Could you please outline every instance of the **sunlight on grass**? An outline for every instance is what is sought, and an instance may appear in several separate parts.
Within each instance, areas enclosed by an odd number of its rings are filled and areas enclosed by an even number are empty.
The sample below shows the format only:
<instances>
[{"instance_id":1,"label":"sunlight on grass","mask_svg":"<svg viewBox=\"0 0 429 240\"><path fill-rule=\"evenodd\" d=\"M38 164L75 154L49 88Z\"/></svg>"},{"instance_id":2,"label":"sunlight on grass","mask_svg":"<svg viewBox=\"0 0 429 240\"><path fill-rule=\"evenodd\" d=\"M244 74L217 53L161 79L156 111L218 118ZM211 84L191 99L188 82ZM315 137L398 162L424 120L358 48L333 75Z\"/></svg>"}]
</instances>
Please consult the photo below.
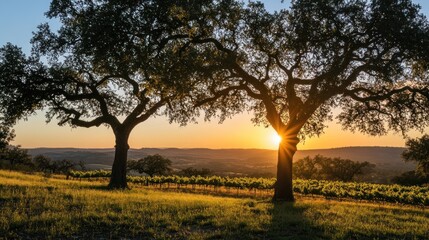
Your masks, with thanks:
<instances>
[{"instance_id":1,"label":"sunlight on grass","mask_svg":"<svg viewBox=\"0 0 429 240\"><path fill-rule=\"evenodd\" d=\"M0 171L0 236L7 238L80 238L183 239L277 239L281 238L304 239L371 239L375 238L398 239L424 239L429 237L429 214L428 209L406 206L350 202L327 201L323 199L299 198L295 204L274 204L267 199L263 200L248 198L234 198L140 188L123 191L109 191L105 189L106 182L73 181L56 178L47 178L40 175L27 175L14 172Z\"/></svg>"}]
</instances>

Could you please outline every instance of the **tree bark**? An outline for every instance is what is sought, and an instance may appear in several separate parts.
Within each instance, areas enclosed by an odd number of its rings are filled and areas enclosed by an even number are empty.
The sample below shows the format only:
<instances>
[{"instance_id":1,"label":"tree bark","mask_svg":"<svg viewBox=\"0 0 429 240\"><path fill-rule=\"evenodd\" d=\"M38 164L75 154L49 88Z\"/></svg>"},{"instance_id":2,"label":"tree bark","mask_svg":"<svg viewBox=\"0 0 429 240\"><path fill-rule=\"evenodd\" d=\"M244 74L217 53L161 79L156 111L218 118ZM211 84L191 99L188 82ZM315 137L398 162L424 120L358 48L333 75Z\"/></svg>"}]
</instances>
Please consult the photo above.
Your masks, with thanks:
<instances>
[{"instance_id":1,"label":"tree bark","mask_svg":"<svg viewBox=\"0 0 429 240\"><path fill-rule=\"evenodd\" d=\"M275 186L273 200L278 201L293 202L294 200L292 180L292 167L293 157L297 149L297 145L299 141L296 134L292 136L282 136L282 140L279 145L278 154L277 176L277 180Z\"/></svg>"},{"instance_id":2,"label":"tree bark","mask_svg":"<svg viewBox=\"0 0 429 240\"><path fill-rule=\"evenodd\" d=\"M115 133L115 143L116 141L115 150L115 154L114 161L112 167L111 180L110 178L109 188L114 189L127 189L127 156L129 147L128 142L129 135L129 131L117 130Z\"/></svg>"}]
</instances>

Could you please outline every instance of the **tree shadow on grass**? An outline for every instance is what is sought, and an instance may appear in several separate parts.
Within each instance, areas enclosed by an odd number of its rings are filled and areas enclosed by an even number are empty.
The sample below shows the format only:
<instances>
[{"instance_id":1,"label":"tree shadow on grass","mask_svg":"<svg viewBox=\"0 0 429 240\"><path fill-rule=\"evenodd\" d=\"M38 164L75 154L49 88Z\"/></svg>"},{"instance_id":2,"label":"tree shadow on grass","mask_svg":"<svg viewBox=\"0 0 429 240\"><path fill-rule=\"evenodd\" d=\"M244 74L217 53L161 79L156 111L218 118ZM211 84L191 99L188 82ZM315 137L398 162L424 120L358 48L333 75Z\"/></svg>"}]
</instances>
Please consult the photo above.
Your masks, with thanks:
<instances>
[{"instance_id":1,"label":"tree shadow on grass","mask_svg":"<svg viewBox=\"0 0 429 240\"><path fill-rule=\"evenodd\" d=\"M207 239L262 239L266 240L289 239L329 239L329 237L325 236L323 229L315 225L309 218L305 216L305 211L309 208L306 206L293 203L271 202L270 200L267 212L261 213L262 214L268 214L271 219L266 224L261 226L261 229L254 229L244 222L238 223L233 226L229 226L229 232L222 231ZM248 202L250 203L247 207L253 212L255 212L255 217L258 217L258 211L260 211L257 204L253 206L252 202Z\"/></svg>"},{"instance_id":2,"label":"tree shadow on grass","mask_svg":"<svg viewBox=\"0 0 429 240\"><path fill-rule=\"evenodd\" d=\"M410 231L397 232L391 229L390 224L394 225L399 221L403 221L405 212L412 212L413 215L421 215L422 211L406 210L401 210L395 215L387 214L393 210L388 208L380 210L379 206L342 206L337 214L336 209L340 203L336 202L316 203L305 203L299 202L297 203L273 203L270 209L270 215L273 217L267 232L263 239L369 239L427 239L427 233L418 233ZM387 219L384 224L377 224L378 228L368 228L376 218L383 215L384 211ZM358 215L363 207L369 208L370 212L363 218ZM349 211L343 211L346 207ZM345 217L344 221L340 220Z\"/></svg>"},{"instance_id":3,"label":"tree shadow on grass","mask_svg":"<svg viewBox=\"0 0 429 240\"><path fill-rule=\"evenodd\" d=\"M315 225L305 216L305 211L309 208L304 205L299 205L295 203L283 202L273 202L269 212L272 217L268 230L264 239L327 239L328 237L323 234L323 230Z\"/></svg>"},{"instance_id":4,"label":"tree shadow on grass","mask_svg":"<svg viewBox=\"0 0 429 240\"><path fill-rule=\"evenodd\" d=\"M113 189L108 186L108 184L104 184L102 185L86 185L78 186L79 190L80 189L97 190L104 191L114 192L115 191L126 191L130 190L129 188L123 189Z\"/></svg>"}]
</instances>

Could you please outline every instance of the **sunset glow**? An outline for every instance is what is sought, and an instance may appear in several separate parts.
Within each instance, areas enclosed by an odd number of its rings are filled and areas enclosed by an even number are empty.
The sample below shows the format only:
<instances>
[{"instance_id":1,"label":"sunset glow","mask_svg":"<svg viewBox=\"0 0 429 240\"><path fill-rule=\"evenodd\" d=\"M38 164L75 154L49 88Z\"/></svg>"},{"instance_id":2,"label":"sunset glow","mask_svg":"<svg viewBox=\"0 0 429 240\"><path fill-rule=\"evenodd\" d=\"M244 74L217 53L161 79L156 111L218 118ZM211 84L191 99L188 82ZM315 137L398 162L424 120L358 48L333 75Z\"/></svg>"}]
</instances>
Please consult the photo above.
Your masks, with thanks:
<instances>
[{"instance_id":1,"label":"sunset glow","mask_svg":"<svg viewBox=\"0 0 429 240\"><path fill-rule=\"evenodd\" d=\"M271 128L266 128L262 126L255 126L250 122L251 114L242 114L226 120L222 125L215 122L206 122L202 120L197 124L189 124L183 128L175 124L169 124L167 120L159 118L151 119L145 123L136 127L130 137L129 144L131 148L153 147L164 148L174 147L181 148L211 148L215 149L228 148L247 148L278 149L279 139L277 133ZM46 125L43 112L36 115L27 121L19 121L15 128L16 137L12 144L22 146L26 148L49 147L105 148L114 148L114 137L111 129L101 126L97 128L71 128L67 126L60 127L54 121ZM297 148L301 150L309 149L332 148L350 146L388 146L403 147L405 141L400 134L391 134L380 137L369 137L365 135L342 130L340 126L331 121L322 136L302 139ZM422 134L418 132L411 132L410 137L417 137Z\"/></svg>"},{"instance_id":2,"label":"sunset glow","mask_svg":"<svg viewBox=\"0 0 429 240\"><path fill-rule=\"evenodd\" d=\"M271 136L271 139L274 145L277 146L279 145L282 139L277 133L273 133Z\"/></svg>"}]
</instances>

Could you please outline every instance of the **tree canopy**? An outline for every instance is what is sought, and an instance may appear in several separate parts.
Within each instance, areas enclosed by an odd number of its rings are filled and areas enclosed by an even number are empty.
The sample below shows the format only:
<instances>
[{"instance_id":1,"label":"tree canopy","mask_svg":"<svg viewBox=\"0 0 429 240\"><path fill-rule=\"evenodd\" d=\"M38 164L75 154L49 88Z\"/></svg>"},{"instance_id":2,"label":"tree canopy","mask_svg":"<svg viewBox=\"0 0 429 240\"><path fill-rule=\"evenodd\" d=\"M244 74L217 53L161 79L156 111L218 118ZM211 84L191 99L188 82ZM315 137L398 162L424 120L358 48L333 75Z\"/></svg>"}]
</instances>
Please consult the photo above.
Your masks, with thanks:
<instances>
[{"instance_id":1,"label":"tree canopy","mask_svg":"<svg viewBox=\"0 0 429 240\"><path fill-rule=\"evenodd\" d=\"M1 126L0 127L0 151L4 149L8 146L9 142L13 140L15 136L13 129L10 128L10 127L3 125Z\"/></svg>"},{"instance_id":2,"label":"tree canopy","mask_svg":"<svg viewBox=\"0 0 429 240\"><path fill-rule=\"evenodd\" d=\"M279 147L279 158L275 199L293 201L292 184L292 159L299 141L305 138L322 134L326 126L326 122L336 117L344 128L373 135L385 134L388 130L399 131L405 134L410 128L424 129L429 123L429 91L428 87L429 51L429 27L427 19L419 11L419 7L410 0L323 0L319 1L307 0L297 0L292 2L291 10L283 10L272 13L268 12L261 3L249 3L248 7L242 11L238 21L234 22L236 31L229 35L215 35L194 41L210 44L229 56L227 62L230 79L234 79L233 83L228 83L228 88L220 83L210 96L212 101L204 105L209 109L224 106L226 114L237 105L247 105L255 114L253 120L256 124L262 124L273 127L283 139ZM249 98L243 103L239 103L229 96L245 92ZM342 111L335 117L333 113L333 108ZM230 95L220 94L228 91Z\"/></svg>"},{"instance_id":3,"label":"tree canopy","mask_svg":"<svg viewBox=\"0 0 429 240\"><path fill-rule=\"evenodd\" d=\"M45 109L48 122L56 117L59 125L69 124L73 127L96 127L103 125L110 127L115 134L116 148L115 159L112 170L111 187L126 188L126 164L128 145L127 141L132 129L152 116L165 115L171 120L184 124L200 114L195 109L195 92L204 91L207 84L207 75L219 66L224 54L218 54L207 48L189 46L184 40L201 32L212 31L208 18L215 22L223 18L224 8L229 15L238 4L233 1L195 1L191 2L151 0L131 1L79 0L53 0L46 16L60 20L61 26L58 31L52 31L49 24L41 24L32 39L33 49L30 56L25 56L19 47L9 44L0 48L0 110L5 119L12 122L30 115L36 110ZM200 16L205 16L204 22Z\"/></svg>"},{"instance_id":4,"label":"tree canopy","mask_svg":"<svg viewBox=\"0 0 429 240\"><path fill-rule=\"evenodd\" d=\"M33 167L33 164L31 160L31 156L29 155L27 150L19 148L21 147L19 146L8 146L0 150L0 161L4 161L8 162L8 168L11 169L17 169L17 166L25 167Z\"/></svg>"},{"instance_id":5,"label":"tree canopy","mask_svg":"<svg viewBox=\"0 0 429 240\"><path fill-rule=\"evenodd\" d=\"M421 175L426 177L427 179L429 176L429 135L425 134L420 138L413 139L409 139L406 141L406 145L407 149L402 153L402 156L405 161L413 161L417 163L417 172Z\"/></svg>"},{"instance_id":6,"label":"tree canopy","mask_svg":"<svg viewBox=\"0 0 429 240\"><path fill-rule=\"evenodd\" d=\"M164 175L169 174L172 172L171 165L172 164L171 160L162 156L158 154L154 154L156 155L150 155L138 160L130 160L129 163L129 170L134 170L140 173L145 173L152 177L152 176L157 175Z\"/></svg>"}]
</instances>

